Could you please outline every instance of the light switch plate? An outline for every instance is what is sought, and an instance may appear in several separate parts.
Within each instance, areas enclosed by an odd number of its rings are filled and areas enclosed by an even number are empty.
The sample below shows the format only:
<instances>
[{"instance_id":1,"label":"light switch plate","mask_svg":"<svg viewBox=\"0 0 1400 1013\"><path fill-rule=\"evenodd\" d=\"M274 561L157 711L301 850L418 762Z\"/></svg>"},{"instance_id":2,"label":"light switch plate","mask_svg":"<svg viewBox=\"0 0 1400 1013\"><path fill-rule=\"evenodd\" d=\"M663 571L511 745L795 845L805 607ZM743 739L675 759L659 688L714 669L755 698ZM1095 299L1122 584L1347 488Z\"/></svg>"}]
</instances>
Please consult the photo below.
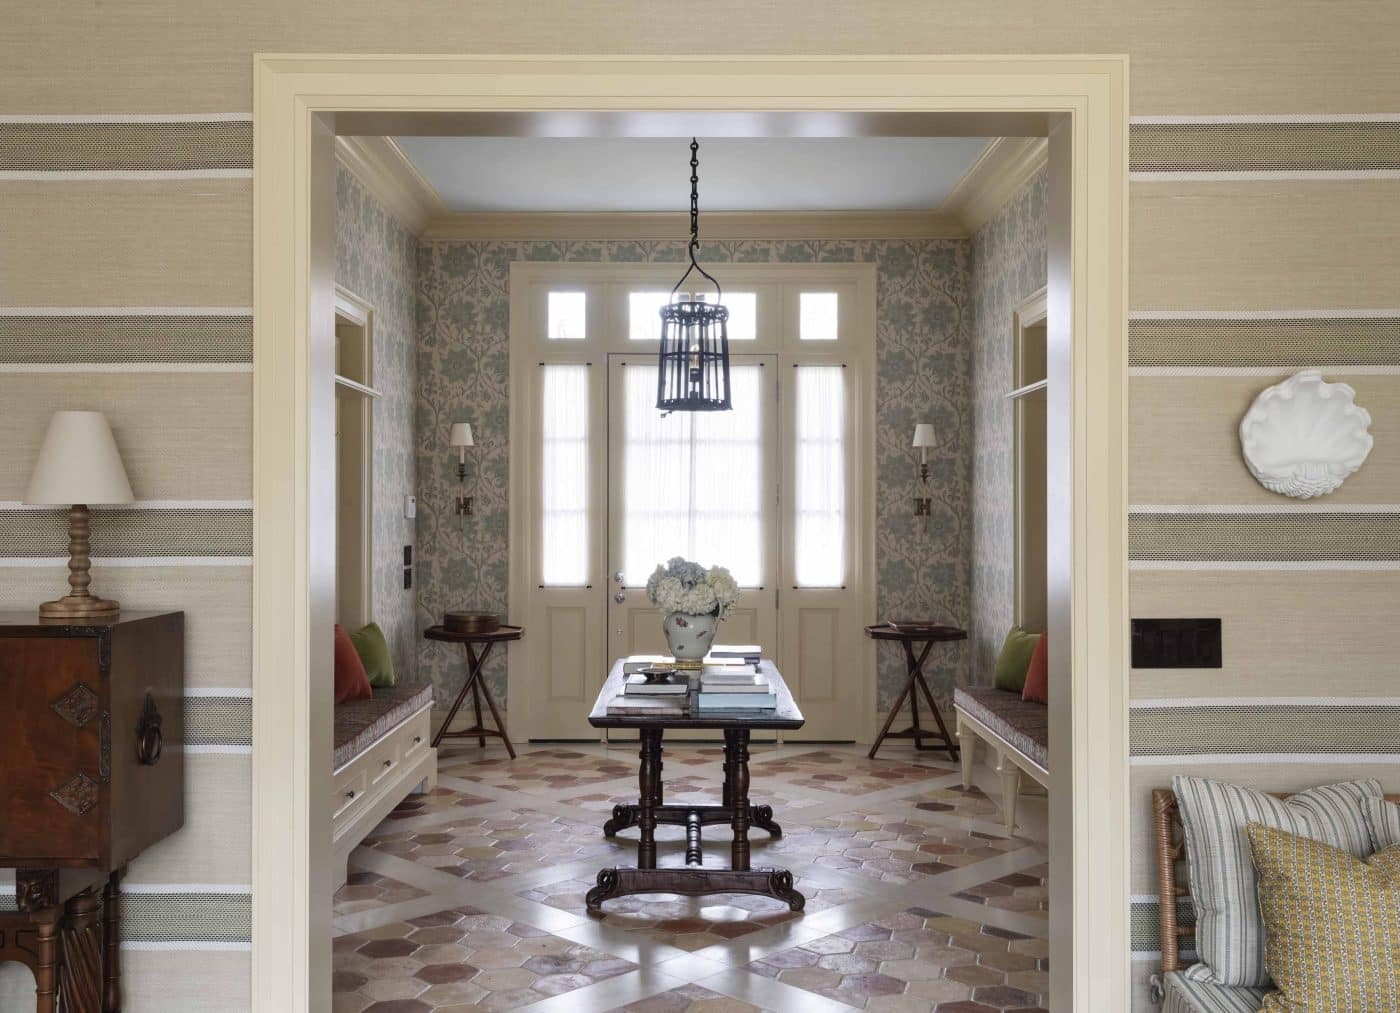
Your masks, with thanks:
<instances>
[{"instance_id":1,"label":"light switch plate","mask_svg":"<svg viewBox=\"0 0 1400 1013\"><path fill-rule=\"evenodd\" d=\"M407 519L416 519L416 497L412 495L406 495L404 499L404 517Z\"/></svg>"}]
</instances>

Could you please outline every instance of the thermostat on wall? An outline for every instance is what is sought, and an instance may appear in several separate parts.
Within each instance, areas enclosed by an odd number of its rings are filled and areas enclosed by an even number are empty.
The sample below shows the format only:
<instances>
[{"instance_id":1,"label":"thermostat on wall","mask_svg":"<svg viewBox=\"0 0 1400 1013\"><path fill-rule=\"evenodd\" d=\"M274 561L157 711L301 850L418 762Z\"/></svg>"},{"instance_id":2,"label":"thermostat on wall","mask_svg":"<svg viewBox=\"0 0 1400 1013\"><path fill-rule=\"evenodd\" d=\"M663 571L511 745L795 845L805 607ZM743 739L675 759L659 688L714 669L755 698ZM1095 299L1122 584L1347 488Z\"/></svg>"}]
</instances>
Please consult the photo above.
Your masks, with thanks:
<instances>
[{"instance_id":1,"label":"thermostat on wall","mask_svg":"<svg viewBox=\"0 0 1400 1013\"><path fill-rule=\"evenodd\" d=\"M407 520L416 518L416 497L412 495L407 495L404 499L404 516Z\"/></svg>"}]
</instances>

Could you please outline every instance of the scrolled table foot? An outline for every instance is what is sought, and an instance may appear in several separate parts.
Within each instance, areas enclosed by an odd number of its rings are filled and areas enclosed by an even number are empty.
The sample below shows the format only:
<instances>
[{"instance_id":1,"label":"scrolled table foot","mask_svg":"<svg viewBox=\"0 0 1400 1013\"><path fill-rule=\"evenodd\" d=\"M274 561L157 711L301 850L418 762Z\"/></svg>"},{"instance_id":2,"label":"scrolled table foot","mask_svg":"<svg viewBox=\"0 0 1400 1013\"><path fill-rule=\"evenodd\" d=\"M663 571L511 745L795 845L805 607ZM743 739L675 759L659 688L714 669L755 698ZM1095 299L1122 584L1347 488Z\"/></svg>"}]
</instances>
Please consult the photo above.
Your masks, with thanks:
<instances>
[{"instance_id":1,"label":"scrolled table foot","mask_svg":"<svg viewBox=\"0 0 1400 1013\"><path fill-rule=\"evenodd\" d=\"M603 829L605 837L612 838L620 831L636 825L637 821L637 806L633 804L618 804L613 807L612 817L605 822Z\"/></svg>"},{"instance_id":2,"label":"scrolled table foot","mask_svg":"<svg viewBox=\"0 0 1400 1013\"><path fill-rule=\"evenodd\" d=\"M766 831L774 838L780 838L783 832L780 825L774 821L772 806L764 804L750 806L750 818L753 826Z\"/></svg>"},{"instance_id":3,"label":"scrolled table foot","mask_svg":"<svg viewBox=\"0 0 1400 1013\"><path fill-rule=\"evenodd\" d=\"M616 869L609 868L598 871L596 886L588 891L585 898L586 908L590 914L601 914L601 905L607 900L619 894L620 880Z\"/></svg>"},{"instance_id":4,"label":"scrolled table foot","mask_svg":"<svg viewBox=\"0 0 1400 1013\"><path fill-rule=\"evenodd\" d=\"M771 871L769 878L769 888L774 897L787 903L793 912L802 912L805 906L805 897L795 889L792 873L784 869L776 869Z\"/></svg>"}]
</instances>

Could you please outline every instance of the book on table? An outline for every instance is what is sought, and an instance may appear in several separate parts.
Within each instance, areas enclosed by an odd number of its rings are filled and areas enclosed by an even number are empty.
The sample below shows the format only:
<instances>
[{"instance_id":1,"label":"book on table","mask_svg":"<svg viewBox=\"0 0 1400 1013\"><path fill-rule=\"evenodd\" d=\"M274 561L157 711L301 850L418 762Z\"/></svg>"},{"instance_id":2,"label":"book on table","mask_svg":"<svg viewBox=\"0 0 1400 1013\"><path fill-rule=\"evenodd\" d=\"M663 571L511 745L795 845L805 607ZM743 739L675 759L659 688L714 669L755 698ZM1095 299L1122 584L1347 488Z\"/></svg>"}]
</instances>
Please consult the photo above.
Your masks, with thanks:
<instances>
[{"instance_id":1,"label":"book on table","mask_svg":"<svg viewBox=\"0 0 1400 1013\"><path fill-rule=\"evenodd\" d=\"M749 664L735 664L733 665L706 665L699 670L699 676L702 681L709 680L716 683L725 682L743 683L751 681L759 674L756 666Z\"/></svg>"},{"instance_id":2,"label":"book on table","mask_svg":"<svg viewBox=\"0 0 1400 1013\"><path fill-rule=\"evenodd\" d=\"M614 716L661 717L683 716L686 712L686 696L657 697L620 695L608 703L607 713Z\"/></svg>"},{"instance_id":3,"label":"book on table","mask_svg":"<svg viewBox=\"0 0 1400 1013\"><path fill-rule=\"evenodd\" d=\"M711 647L709 656L715 658L739 659L744 661L755 662L761 657L761 647L757 645L726 645L716 644Z\"/></svg>"},{"instance_id":4,"label":"book on table","mask_svg":"<svg viewBox=\"0 0 1400 1013\"><path fill-rule=\"evenodd\" d=\"M727 711L758 712L777 709L777 695L771 692L762 693L700 692L696 696L697 710L701 712L710 711Z\"/></svg>"},{"instance_id":5,"label":"book on table","mask_svg":"<svg viewBox=\"0 0 1400 1013\"><path fill-rule=\"evenodd\" d=\"M631 674L626 677L623 690L625 696L650 696L654 697L683 696L689 691L689 680L683 676L673 676L663 682L651 682L642 674Z\"/></svg>"}]
</instances>

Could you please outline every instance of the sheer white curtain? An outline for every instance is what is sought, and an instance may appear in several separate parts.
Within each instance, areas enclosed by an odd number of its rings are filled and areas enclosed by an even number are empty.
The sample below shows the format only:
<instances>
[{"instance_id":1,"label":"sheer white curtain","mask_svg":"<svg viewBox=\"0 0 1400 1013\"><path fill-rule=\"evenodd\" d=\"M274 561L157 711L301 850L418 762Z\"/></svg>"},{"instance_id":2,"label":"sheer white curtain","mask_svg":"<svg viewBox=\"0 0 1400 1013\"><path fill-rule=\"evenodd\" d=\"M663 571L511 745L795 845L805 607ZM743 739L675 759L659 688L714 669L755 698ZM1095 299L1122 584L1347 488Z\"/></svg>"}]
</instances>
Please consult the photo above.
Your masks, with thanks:
<instances>
[{"instance_id":1,"label":"sheer white curtain","mask_svg":"<svg viewBox=\"0 0 1400 1013\"><path fill-rule=\"evenodd\" d=\"M796 370L795 491L794 563L796 584L801 587L839 587L845 584L845 526L846 496L845 453L846 413L845 369L840 366L803 366Z\"/></svg>"},{"instance_id":2,"label":"sheer white curtain","mask_svg":"<svg viewBox=\"0 0 1400 1013\"><path fill-rule=\"evenodd\" d=\"M541 367L542 439L541 479L542 491L541 583L547 586L580 587L588 583L588 470L589 366L572 364L549 364Z\"/></svg>"},{"instance_id":3,"label":"sheer white curtain","mask_svg":"<svg viewBox=\"0 0 1400 1013\"><path fill-rule=\"evenodd\" d=\"M763 482L762 426L764 367L735 364L731 367L732 411L698 413L677 412L664 417L656 410L657 367L630 363L623 369L623 572L627 586L642 586L656 565L678 555L709 565L726 565L742 587L760 587L765 570L761 493Z\"/></svg>"}]
</instances>

